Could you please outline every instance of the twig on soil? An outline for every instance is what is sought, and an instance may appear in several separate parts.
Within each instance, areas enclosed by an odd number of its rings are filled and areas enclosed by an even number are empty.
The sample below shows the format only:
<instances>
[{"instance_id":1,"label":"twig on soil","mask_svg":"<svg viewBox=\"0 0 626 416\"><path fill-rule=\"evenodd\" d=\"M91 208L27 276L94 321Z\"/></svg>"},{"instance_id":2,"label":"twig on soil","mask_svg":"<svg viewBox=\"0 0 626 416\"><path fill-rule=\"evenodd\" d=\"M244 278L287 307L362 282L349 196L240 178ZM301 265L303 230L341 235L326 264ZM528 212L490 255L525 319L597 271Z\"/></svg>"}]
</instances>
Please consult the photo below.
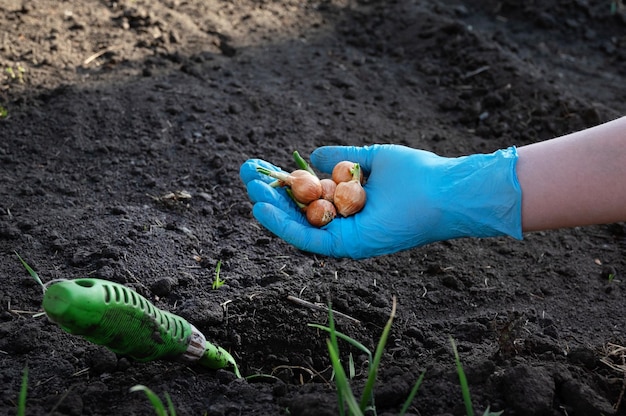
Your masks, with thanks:
<instances>
[{"instance_id":1,"label":"twig on soil","mask_svg":"<svg viewBox=\"0 0 626 416\"><path fill-rule=\"evenodd\" d=\"M61 396L54 406L52 408L50 411L50 414L54 413L56 410L67 397L70 393L73 390L74 386L70 386Z\"/></svg>"},{"instance_id":2,"label":"twig on soil","mask_svg":"<svg viewBox=\"0 0 626 416\"><path fill-rule=\"evenodd\" d=\"M229 310L228 309L228 305L233 302L233 301L229 299L222 303L220 303L220 307L221 307L224 313L224 318L226 326L228 324L229 314L228 315Z\"/></svg>"},{"instance_id":3,"label":"twig on soil","mask_svg":"<svg viewBox=\"0 0 626 416\"><path fill-rule=\"evenodd\" d=\"M471 71L466 73L463 77L465 79L470 78L477 75L481 73L489 70L491 68L488 66L483 66Z\"/></svg>"},{"instance_id":4,"label":"twig on soil","mask_svg":"<svg viewBox=\"0 0 626 416\"><path fill-rule=\"evenodd\" d=\"M88 367L86 367L70 375L73 377L77 377L80 376L89 372L90 368Z\"/></svg>"},{"instance_id":5,"label":"twig on soil","mask_svg":"<svg viewBox=\"0 0 626 416\"><path fill-rule=\"evenodd\" d=\"M87 58L83 61L83 65L85 66L89 64L101 56L113 50L114 49L113 45L103 49L93 54Z\"/></svg>"},{"instance_id":6,"label":"twig on soil","mask_svg":"<svg viewBox=\"0 0 626 416\"><path fill-rule=\"evenodd\" d=\"M622 387L618 398L613 407L616 412L618 411L626 390L626 347L616 344L608 343L605 349L605 357L601 358L600 361L614 370L622 374L623 377L622 382ZM619 360L619 364L614 361Z\"/></svg>"},{"instance_id":7,"label":"twig on soil","mask_svg":"<svg viewBox=\"0 0 626 416\"><path fill-rule=\"evenodd\" d=\"M40 311L21 310L17 309L8 309L8 312L13 313L17 315L32 315L33 317L37 317L39 313L40 314L43 315L44 313Z\"/></svg>"},{"instance_id":8,"label":"twig on soil","mask_svg":"<svg viewBox=\"0 0 626 416\"><path fill-rule=\"evenodd\" d=\"M312 303L296 297L290 295L286 298L293 302L302 306L308 307L315 310L321 311L328 312L328 307L322 304ZM333 314L347 319L357 324L361 324L361 321L348 315L333 310Z\"/></svg>"},{"instance_id":9,"label":"twig on soil","mask_svg":"<svg viewBox=\"0 0 626 416\"><path fill-rule=\"evenodd\" d=\"M625 361L626 357L626 347L612 343L608 343L605 349L605 356L600 361L616 371L623 373L626 373L626 365ZM614 357L619 358L620 364L617 364L609 358Z\"/></svg>"}]
</instances>

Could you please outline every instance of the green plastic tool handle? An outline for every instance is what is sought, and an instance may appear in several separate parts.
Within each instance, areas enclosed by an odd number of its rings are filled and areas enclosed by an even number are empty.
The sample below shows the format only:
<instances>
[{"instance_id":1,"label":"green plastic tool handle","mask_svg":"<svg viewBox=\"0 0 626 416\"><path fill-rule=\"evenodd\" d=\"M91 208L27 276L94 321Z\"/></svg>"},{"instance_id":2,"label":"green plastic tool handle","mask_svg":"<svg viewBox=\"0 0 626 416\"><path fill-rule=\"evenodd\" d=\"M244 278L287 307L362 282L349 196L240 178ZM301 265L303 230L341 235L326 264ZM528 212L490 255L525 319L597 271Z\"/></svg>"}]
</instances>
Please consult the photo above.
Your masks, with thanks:
<instances>
[{"instance_id":1,"label":"green plastic tool handle","mask_svg":"<svg viewBox=\"0 0 626 416\"><path fill-rule=\"evenodd\" d=\"M99 345L103 345L116 353L128 356L142 362L160 359L176 359L195 362L213 369L218 369L232 366L236 374L240 376L235 360L225 349L208 343L203 334L183 318L169 312L158 309L151 302L131 289L116 283L98 279L80 279L60 281L49 286L44 295L43 308L49 319L71 334L82 336L89 341Z\"/></svg>"}]
</instances>

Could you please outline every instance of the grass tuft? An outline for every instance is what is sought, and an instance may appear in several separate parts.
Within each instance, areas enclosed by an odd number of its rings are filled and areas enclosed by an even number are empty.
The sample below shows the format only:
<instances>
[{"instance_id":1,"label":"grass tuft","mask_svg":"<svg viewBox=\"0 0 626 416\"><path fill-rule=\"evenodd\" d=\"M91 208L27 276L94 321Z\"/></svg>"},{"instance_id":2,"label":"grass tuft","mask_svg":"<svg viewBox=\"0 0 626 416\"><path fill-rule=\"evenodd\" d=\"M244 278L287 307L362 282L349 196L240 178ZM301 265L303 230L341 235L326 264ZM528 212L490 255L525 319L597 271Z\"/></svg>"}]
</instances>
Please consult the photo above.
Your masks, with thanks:
<instances>
[{"instance_id":1,"label":"grass tuft","mask_svg":"<svg viewBox=\"0 0 626 416\"><path fill-rule=\"evenodd\" d=\"M327 327L316 324L309 324L309 326L328 332L330 337L327 341L330 360L333 368L338 400L339 415L362 416L366 411L376 415L376 409L374 401L374 389L381 360L395 315L396 309L396 298L394 297L390 316L379 339L375 353L372 355L371 351L361 343L340 332L336 331L332 308L329 306L329 326ZM368 375L364 389L358 401L349 383L349 379L354 377L354 364L352 360L348 364L350 378L346 374L341 362L338 343L339 338L368 355ZM405 414L417 393L425 375L424 371L416 382L402 408L400 416Z\"/></svg>"},{"instance_id":2,"label":"grass tuft","mask_svg":"<svg viewBox=\"0 0 626 416\"><path fill-rule=\"evenodd\" d=\"M461 363L456 344L453 338L449 338L451 343L454 355L455 361L456 366L461 388L462 395L465 406L467 416L474 416L474 412L470 393L468 381ZM504 412L491 412L489 405L483 414L483 416L499 416Z\"/></svg>"},{"instance_id":3,"label":"grass tuft","mask_svg":"<svg viewBox=\"0 0 626 416\"><path fill-rule=\"evenodd\" d=\"M474 416L474 414L468 382L461 363L456 344L454 339L450 338L455 360L458 375L461 387L461 390L467 416Z\"/></svg>"},{"instance_id":4,"label":"grass tuft","mask_svg":"<svg viewBox=\"0 0 626 416\"><path fill-rule=\"evenodd\" d=\"M26 408L26 402L28 386L28 366L25 366L23 373L21 387L19 396L18 401L17 416L25 416Z\"/></svg>"},{"instance_id":5,"label":"grass tuft","mask_svg":"<svg viewBox=\"0 0 626 416\"><path fill-rule=\"evenodd\" d=\"M214 280L212 284L212 289L215 290L219 289L225 282L225 280L221 279L220 276L220 272L222 263L219 259L215 270L215 276Z\"/></svg>"},{"instance_id":6,"label":"grass tuft","mask_svg":"<svg viewBox=\"0 0 626 416\"><path fill-rule=\"evenodd\" d=\"M379 340L374 356L373 361L369 367L368 378L361 399L361 408L365 409L368 402L374 405L374 399L373 390L381 360L388 337L396 311L396 299L394 295L392 303L392 310L389 318L383 330L383 332Z\"/></svg>"},{"instance_id":7,"label":"grass tuft","mask_svg":"<svg viewBox=\"0 0 626 416\"><path fill-rule=\"evenodd\" d=\"M147 387L143 385L136 385L130 388L130 392L143 391L146 395L151 403L157 415L158 416L176 416L176 412L171 399L168 393L166 391L165 398L168 406L166 410L165 403L159 398L157 394Z\"/></svg>"}]
</instances>

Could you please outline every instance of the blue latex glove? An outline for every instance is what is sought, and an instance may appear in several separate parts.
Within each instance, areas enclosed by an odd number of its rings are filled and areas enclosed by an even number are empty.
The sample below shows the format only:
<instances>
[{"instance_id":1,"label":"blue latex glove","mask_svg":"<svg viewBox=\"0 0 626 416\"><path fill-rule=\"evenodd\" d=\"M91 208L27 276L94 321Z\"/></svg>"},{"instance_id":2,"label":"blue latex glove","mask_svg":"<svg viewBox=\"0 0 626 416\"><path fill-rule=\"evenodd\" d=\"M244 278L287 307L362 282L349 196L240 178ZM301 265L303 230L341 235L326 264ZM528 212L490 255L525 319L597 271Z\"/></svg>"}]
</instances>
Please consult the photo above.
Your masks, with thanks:
<instances>
[{"instance_id":1,"label":"blue latex glove","mask_svg":"<svg viewBox=\"0 0 626 416\"><path fill-rule=\"evenodd\" d=\"M365 258L388 254L438 241L464 237L488 237L506 235L521 239L521 191L515 172L517 153L514 147L498 151L492 154L477 154L455 158L441 157L433 153L397 145L375 145L366 147L351 147L331 146L318 148L311 155L311 163L319 172L330 173L335 164L344 159L359 163L367 177L366 185L367 201L362 211L347 218L338 217L321 229L309 225L304 216L282 189L272 188L268 184L272 179L256 172L256 165L278 170L276 166L258 159L247 160L241 167L240 175L254 204L253 213L259 222L273 233L299 249L333 257Z\"/></svg>"}]
</instances>

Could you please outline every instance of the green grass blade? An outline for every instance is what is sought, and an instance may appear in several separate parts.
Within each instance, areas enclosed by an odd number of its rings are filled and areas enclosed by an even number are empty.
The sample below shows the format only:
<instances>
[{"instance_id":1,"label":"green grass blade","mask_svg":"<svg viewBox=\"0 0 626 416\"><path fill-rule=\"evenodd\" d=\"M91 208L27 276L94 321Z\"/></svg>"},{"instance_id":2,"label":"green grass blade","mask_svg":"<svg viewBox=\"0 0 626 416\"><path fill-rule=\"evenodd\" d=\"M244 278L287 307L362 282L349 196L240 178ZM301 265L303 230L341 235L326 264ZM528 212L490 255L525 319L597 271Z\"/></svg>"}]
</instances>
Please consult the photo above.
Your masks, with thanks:
<instances>
[{"instance_id":1,"label":"green grass blade","mask_svg":"<svg viewBox=\"0 0 626 416\"><path fill-rule=\"evenodd\" d=\"M172 416L176 416L176 412L172 401L170 396L167 392L164 394L165 396L169 411L169 415Z\"/></svg>"},{"instance_id":2,"label":"green grass blade","mask_svg":"<svg viewBox=\"0 0 626 416\"><path fill-rule=\"evenodd\" d=\"M338 371L344 372L339 358L339 349L337 339L337 334L335 327L334 319L331 306L329 303L329 328L330 340L327 340L327 344L331 363L333 369L337 391L339 414L341 416L345 416L344 401L344 396L350 388L345 380L341 381L338 375Z\"/></svg>"},{"instance_id":3,"label":"green grass blade","mask_svg":"<svg viewBox=\"0 0 626 416\"><path fill-rule=\"evenodd\" d=\"M26 412L26 402L28 383L28 366L25 366L23 373L22 382L18 402L17 416L25 416Z\"/></svg>"},{"instance_id":4,"label":"green grass blade","mask_svg":"<svg viewBox=\"0 0 626 416\"><path fill-rule=\"evenodd\" d=\"M338 331L335 331L336 336L341 339L349 343L356 348L367 354L370 362L372 361L372 355L370 350L361 343L354 339ZM308 324L308 326L318 329L323 330L330 333L330 328L328 327L317 324Z\"/></svg>"},{"instance_id":5,"label":"green grass blade","mask_svg":"<svg viewBox=\"0 0 626 416\"><path fill-rule=\"evenodd\" d=\"M409 407L413 401L422 383L425 376L426 371L423 371L413 387L402 408L399 414L399 416L404 416L408 410Z\"/></svg>"},{"instance_id":6,"label":"green grass blade","mask_svg":"<svg viewBox=\"0 0 626 416\"><path fill-rule=\"evenodd\" d=\"M355 366L353 355L351 352L349 355L348 369L349 369L348 375L350 380L354 379L355 375L356 375Z\"/></svg>"},{"instance_id":7,"label":"green grass blade","mask_svg":"<svg viewBox=\"0 0 626 416\"><path fill-rule=\"evenodd\" d=\"M15 253L22 264L28 272L33 279L41 286L44 293L45 293L45 287L43 283L36 272L25 262L17 252L15 252Z\"/></svg>"},{"instance_id":8,"label":"green grass blade","mask_svg":"<svg viewBox=\"0 0 626 416\"><path fill-rule=\"evenodd\" d=\"M335 383L338 391L338 395L340 414L346 414L343 407L344 400L347 405L351 415L356 416L363 416L363 413L351 388L340 360L338 351L331 340L327 340L327 344L330 358L335 374Z\"/></svg>"},{"instance_id":9,"label":"green grass blade","mask_svg":"<svg viewBox=\"0 0 626 416\"><path fill-rule=\"evenodd\" d=\"M221 260L218 260L215 271L214 276L214 280L212 284L212 289L215 290L219 289L225 282L225 281L220 278L220 274L221 268L222 263Z\"/></svg>"},{"instance_id":10,"label":"green grass blade","mask_svg":"<svg viewBox=\"0 0 626 416\"><path fill-rule=\"evenodd\" d=\"M368 378L363 391L360 404L360 408L363 410L367 407L369 402L374 407L373 398L373 390L380 363L388 337L395 316L396 306L396 299L394 296L392 306L392 310L389 318L384 328L376 349L373 360L371 363L369 370Z\"/></svg>"},{"instance_id":11,"label":"green grass blade","mask_svg":"<svg viewBox=\"0 0 626 416\"><path fill-rule=\"evenodd\" d=\"M503 411L493 412L490 410L490 406L489 405L483 414L483 416L500 416L505 412Z\"/></svg>"},{"instance_id":12,"label":"green grass blade","mask_svg":"<svg viewBox=\"0 0 626 416\"><path fill-rule=\"evenodd\" d=\"M162 401L152 390L147 387L143 385L136 385L130 388L130 392L143 391L151 403L157 415L158 416L169 416Z\"/></svg>"},{"instance_id":13,"label":"green grass blade","mask_svg":"<svg viewBox=\"0 0 626 416\"><path fill-rule=\"evenodd\" d=\"M474 416L474 414L468 382L462 366L456 345L454 339L450 338L455 358L455 361L461 387L462 395L465 406L467 416Z\"/></svg>"}]
</instances>

